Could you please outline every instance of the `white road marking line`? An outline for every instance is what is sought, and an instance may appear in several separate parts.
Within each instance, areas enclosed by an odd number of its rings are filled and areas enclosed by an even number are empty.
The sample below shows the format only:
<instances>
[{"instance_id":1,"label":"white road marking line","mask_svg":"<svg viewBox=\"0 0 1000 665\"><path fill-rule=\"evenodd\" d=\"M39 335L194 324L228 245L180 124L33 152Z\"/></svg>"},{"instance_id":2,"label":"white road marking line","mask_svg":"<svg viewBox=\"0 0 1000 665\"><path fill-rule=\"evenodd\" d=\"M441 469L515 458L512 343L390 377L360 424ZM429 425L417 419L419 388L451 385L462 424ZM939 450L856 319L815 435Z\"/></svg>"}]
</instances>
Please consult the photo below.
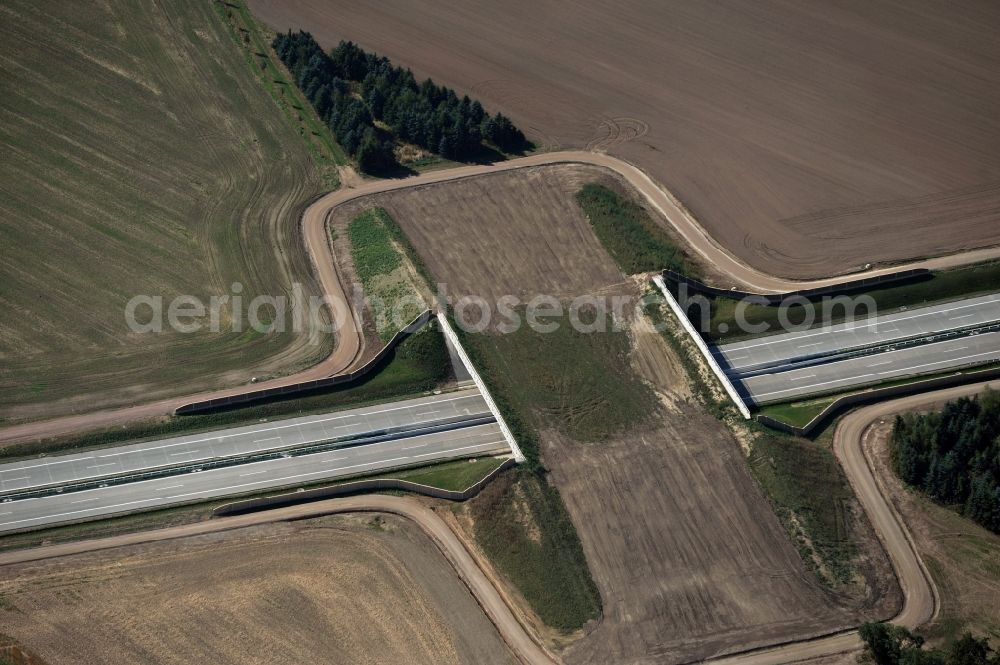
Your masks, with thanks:
<instances>
[{"instance_id":1,"label":"white road marking line","mask_svg":"<svg viewBox=\"0 0 1000 665\"><path fill-rule=\"evenodd\" d=\"M271 437L260 439L256 439L252 442L254 443L262 443L268 441L277 440L281 440L281 436L274 436L276 437Z\"/></svg>"},{"instance_id":2,"label":"white road marking line","mask_svg":"<svg viewBox=\"0 0 1000 665\"><path fill-rule=\"evenodd\" d=\"M869 367L875 367L890 364L894 361L891 360L887 360L879 363L874 363L868 366Z\"/></svg>"},{"instance_id":3,"label":"white road marking line","mask_svg":"<svg viewBox=\"0 0 1000 665\"><path fill-rule=\"evenodd\" d=\"M869 374L864 374L827 381L800 387L790 388L764 393L752 394L753 397L762 397L793 391L799 391L812 388L819 386L848 381L869 376L874 376L874 374L868 373Z\"/></svg>"},{"instance_id":4,"label":"white road marking line","mask_svg":"<svg viewBox=\"0 0 1000 665\"><path fill-rule=\"evenodd\" d=\"M964 360L984 356L1000 354L1000 351L996 350L992 350L987 352L949 359L918 365L907 367L902 369L911 370L945 363L953 363L959 360ZM881 372L879 375L893 373L891 372Z\"/></svg>"},{"instance_id":5,"label":"white road marking line","mask_svg":"<svg viewBox=\"0 0 1000 665\"><path fill-rule=\"evenodd\" d=\"M408 450L426 447L430 443L422 443L424 444L415 445L401 448L401 450Z\"/></svg>"},{"instance_id":6,"label":"white road marking line","mask_svg":"<svg viewBox=\"0 0 1000 665\"><path fill-rule=\"evenodd\" d=\"M181 488L184 486L181 484L177 485L175 485L159 488L161 491L164 490Z\"/></svg>"},{"instance_id":7,"label":"white road marking line","mask_svg":"<svg viewBox=\"0 0 1000 665\"><path fill-rule=\"evenodd\" d=\"M188 455L194 453L198 453L201 451L197 450L192 450L194 451L184 451L176 453L170 453L169 456L173 456Z\"/></svg>"},{"instance_id":8,"label":"white road marking line","mask_svg":"<svg viewBox=\"0 0 1000 665\"><path fill-rule=\"evenodd\" d=\"M976 315L974 314L965 314L967 315L955 316L951 317L947 320L957 320L967 318L974 316Z\"/></svg>"},{"instance_id":9,"label":"white road marking line","mask_svg":"<svg viewBox=\"0 0 1000 665\"><path fill-rule=\"evenodd\" d=\"M101 499L101 497L91 497L93 498L89 498L70 502L73 504L83 503L86 502L97 501Z\"/></svg>"},{"instance_id":10,"label":"white road marking line","mask_svg":"<svg viewBox=\"0 0 1000 665\"><path fill-rule=\"evenodd\" d=\"M815 342L817 343L804 344L798 345L798 348L804 348L822 345L824 343L822 342Z\"/></svg>"},{"instance_id":11,"label":"white road marking line","mask_svg":"<svg viewBox=\"0 0 1000 665\"><path fill-rule=\"evenodd\" d=\"M117 462L114 462L110 463L100 464L88 466L86 468L90 469L95 468L99 468L109 466L114 466L118 463Z\"/></svg>"},{"instance_id":12,"label":"white road marking line","mask_svg":"<svg viewBox=\"0 0 1000 665\"><path fill-rule=\"evenodd\" d=\"M215 435L199 439L178 442L156 446L145 446L130 450L119 451L97 456L103 458L129 454L141 453L166 448L215 441L220 441L227 438L242 437L285 429L302 425L314 425L347 418L357 418L420 407L422 404L409 404L360 414L356 413L344 413L327 418L313 419L302 422L285 424L247 432L239 432L231 434ZM435 399L430 401L435 405L466 400L483 399L477 389L473 394L460 395L443 399ZM55 460L34 465L18 466L18 470L64 464L80 461L81 457L76 456L65 460ZM310 443L314 441L310 440L302 443Z\"/></svg>"},{"instance_id":13,"label":"white road marking line","mask_svg":"<svg viewBox=\"0 0 1000 665\"><path fill-rule=\"evenodd\" d=\"M950 349L945 350L948 352L958 351L961 350L965 350L969 348L968 346L963 346L959 347L955 347Z\"/></svg>"},{"instance_id":14,"label":"white road marking line","mask_svg":"<svg viewBox=\"0 0 1000 665\"><path fill-rule=\"evenodd\" d=\"M20 476L22 477L10 478L5 478L4 477L3 482L14 482L22 480L26 480L30 479L30 476Z\"/></svg>"},{"instance_id":15,"label":"white road marking line","mask_svg":"<svg viewBox=\"0 0 1000 665\"><path fill-rule=\"evenodd\" d=\"M0 527L21 523L42 520L49 518L65 517L71 515L99 510L106 510L158 500L158 498L148 498L146 499L133 501L107 506L96 506L92 508L81 509L53 515L49 515L42 517L38 517L26 518L3 523L0 523Z\"/></svg>"},{"instance_id":16,"label":"white road marking line","mask_svg":"<svg viewBox=\"0 0 1000 665\"><path fill-rule=\"evenodd\" d=\"M476 448L482 448L488 446L497 446L501 444L506 445L506 441L502 439L497 441L456 448L413 456L415 458L426 457L434 455L439 455L464 450L468 450Z\"/></svg>"},{"instance_id":17,"label":"white road marking line","mask_svg":"<svg viewBox=\"0 0 1000 665\"><path fill-rule=\"evenodd\" d=\"M816 377L816 374L811 374L803 376L799 377L791 378L788 380L793 381L798 381Z\"/></svg>"},{"instance_id":18,"label":"white road marking line","mask_svg":"<svg viewBox=\"0 0 1000 665\"><path fill-rule=\"evenodd\" d=\"M997 302L1000 298L1000 294L993 294L986 297L978 298L973 302L964 304L956 307L943 309L935 309L929 312L919 311L926 308L919 308L914 314L905 316L889 315L882 317L876 317L872 322L863 324L855 323L842 323L827 327L815 332L799 335L792 333L778 334L773 337L781 339L773 339L753 344L746 342L742 343L738 342L718 348L729 348L733 350L745 350L761 346L784 343L798 338L803 339L809 337L847 331L853 331L880 325L896 324L903 321L938 315Z\"/></svg>"},{"instance_id":19,"label":"white road marking line","mask_svg":"<svg viewBox=\"0 0 1000 665\"><path fill-rule=\"evenodd\" d=\"M260 471L256 471L248 473L240 474L240 478L241 477L256 475L267 473L267 470L262 470Z\"/></svg>"}]
</instances>

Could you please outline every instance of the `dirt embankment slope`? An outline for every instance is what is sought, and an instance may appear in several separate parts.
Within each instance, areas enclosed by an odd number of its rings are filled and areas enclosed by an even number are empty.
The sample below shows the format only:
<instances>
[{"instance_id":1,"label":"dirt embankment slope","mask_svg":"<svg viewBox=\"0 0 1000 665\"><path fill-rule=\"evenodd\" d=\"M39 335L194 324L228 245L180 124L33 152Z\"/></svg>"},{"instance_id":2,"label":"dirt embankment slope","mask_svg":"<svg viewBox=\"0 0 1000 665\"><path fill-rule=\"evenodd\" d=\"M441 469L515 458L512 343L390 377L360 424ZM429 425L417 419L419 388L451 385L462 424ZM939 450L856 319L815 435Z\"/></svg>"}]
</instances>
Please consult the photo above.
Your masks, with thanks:
<instances>
[{"instance_id":1,"label":"dirt embankment slope","mask_svg":"<svg viewBox=\"0 0 1000 665\"><path fill-rule=\"evenodd\" d=\"M482 663L510 665L516 662L481 609L428 537L408 520L390 515L369 514L273 524L5 567L0 572L0 621L4 631L39 654L50 665L85 662L144 663L205 662L224 664L291 662L367 663Z\"/></svg>"},{"instance_id":2,"label":"dirt embankment slope","mask_svg":"<svg viewBox=\"0 0 1000 665\"><path fill-rule=\"evenodd\" d=\"M789 0L729 0L719 3L641 0L585 5L517 0L507 3L388 0L376 4L321 0L249 0L255 13L272 27L310 29L326 47L347 38L509 114L537 140L549 147L602 150L636 163L676 194L722 245L753 266L772 274L801 278L837 274L865 264L901 260L1000 243L1000 126L993 117L1000 104L1000 43L995 38L1000 6L988 0L885 2L800 3Z\"/></svg>"}]
</instances>

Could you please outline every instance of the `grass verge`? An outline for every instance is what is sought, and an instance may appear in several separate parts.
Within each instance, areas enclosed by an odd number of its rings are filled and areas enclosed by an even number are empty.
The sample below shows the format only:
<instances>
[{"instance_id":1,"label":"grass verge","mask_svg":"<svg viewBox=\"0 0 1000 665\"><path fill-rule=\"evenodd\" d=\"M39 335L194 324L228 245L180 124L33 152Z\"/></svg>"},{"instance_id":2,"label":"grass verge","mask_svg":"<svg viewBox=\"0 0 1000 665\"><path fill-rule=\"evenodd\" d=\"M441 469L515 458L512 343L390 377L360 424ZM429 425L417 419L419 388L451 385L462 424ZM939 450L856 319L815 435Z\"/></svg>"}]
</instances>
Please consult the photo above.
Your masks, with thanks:
<instances>
[{"instance_id":1,"label":"grass verge","mask_svg":"<svg viewBox=\"0 0 1000 665\"><path fill-rule=\"evenodd\" d=\"M663 230L659 228L640 205L604 186L592 183L584 185L576 195L576 199L593 227L596 235L624 273L633 274L670 269L685 273L690 270L683 251L673 243Z\"/></svg>"},{"instance_id":2,"label":"grass verge","mask_svg":"<svg viewBox=\"0 0 1000 665\"><path fill-rule=\"evenodd\" d=\"M557 490L548 484L543 477L526 469L517 469L502 475L469 504L475 522L474 533L477 542L494 564L520 591L540 619L550 626L563 631L578 630L588 621L601 615L600 595L589 573L586 560L576 532Z\"/></svg>"},{"instance_id":3,"label":"grass verge","mask_svg":"<svg viewBox=\"0 0 1000 665\"><path fill-rule=\"evenodd\" d=\"M763 489L802 557L825 583L835 587L850 583L853 572L852 561L857 552L850 530L850 505L853 495L843 471L830 450L823 445L805 439L762 432L753 443L749 460L751 472Z\"/></svg>"},{"instance_id":4,"label":"grass verge","mask_svg":"<svg viewBox=\"0 0 1000 665\"><path fill-rule=\"evenodd\" d=\"M567 436L582 442L597 442L629 431L647 422L655 409L656 399L651 389L630 371L627 361L632 346L626 330L615 331L612 316L605 314L600 323L606 331L595 334L575 330L566 317L552 317L544 321L556 325L554 332L540 333L525 325L508 334L463 334L463 343L477 365L492 379L491 391L502 396L511 409L538 428L554 427ZM530 453L537 459L537 450Z\"/></svg>"},{"instance_id":5,"label":"grass verge","mask_svg":"<svg viewBox=\"0 0 1000 665\"><path fill-rule=\"evenodd\" d=\"M630 431L648 422L657 402L651 390L626 369L631 346L626 331L614 331L609 318L604 334L588 334L577 331L565 320L552 320L558 324L554 332L540 333L525 325L507 335L466 334L456 326L473 364L477 366L528 461L514 473L506 474L470 503L476 541L498 569L517 587L543 623L563 631L577 630L600 614L601 598L590 575L580 541L557 490L547 483L540 455L538 430L549 426L578 441L595 443Z\"/></svg>"},{"instance_id":6,"label":"grass verge","mask_svg":"<svg viewBox=\"0 0 1000 665\"><path fill-rule=\"evenodd\" d=\"M162 421L139 423L77 436L55 438L0 447L0 460L7 461L43 454L63 453L196 432L253 423L263 419L300 416L404 397L434 389L450 377L450 361L443 336L435 330L426 328L406 340L389 355L382 366L360 382L349 386L337 387L319 394L211 414L188 416L172 416Z\"/></svg>"},{"instance_id":7,"label":"grass verge","mask_svg":"<svg viewBox=\"0 0 1000 665\"><path fill-rule=\"evenodd\" d=\"M402 326L411 321L428 307L411 279L403 249L394 241L392 228L399 228L383 208L371 208L356 216L348 225L347 230L355 272L362 284L369 306L373 311L377 333L383 342L389 341Z\"/></svg>"},{"instance_id":8,"label":"grass verge","mask_svg":"<svg viewBox=\"0 0 1000 665\"><path fill-rule=\"evenodd\" d=\"M247 64L258 80L305 142L318 165L323 168L325 183L333 189L340 184L335 167L349 164L348 157L336 140L326 124L322 122L311 105L307 103L302 93L271 47L274 33L258 23L245 3L232 0L224 2L213 0L212 4L215 10L225 21L229 27L231 36L244 53Z\"/></svg>"}]
</instances>

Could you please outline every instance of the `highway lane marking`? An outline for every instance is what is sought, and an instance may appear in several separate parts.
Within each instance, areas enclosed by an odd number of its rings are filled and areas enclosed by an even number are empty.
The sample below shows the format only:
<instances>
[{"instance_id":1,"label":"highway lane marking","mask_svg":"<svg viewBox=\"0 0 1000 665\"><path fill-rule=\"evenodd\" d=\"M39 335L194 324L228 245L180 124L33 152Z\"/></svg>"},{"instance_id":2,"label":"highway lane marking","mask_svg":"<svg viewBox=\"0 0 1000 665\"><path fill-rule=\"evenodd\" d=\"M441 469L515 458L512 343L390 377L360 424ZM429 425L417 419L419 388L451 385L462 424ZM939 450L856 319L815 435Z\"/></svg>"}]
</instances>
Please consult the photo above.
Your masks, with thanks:
<instances>
[{"instance_id":1,"label":"highway lane marking","mask_svg":"<svg viewBox=\"0 0 1000 665\"><path fill-rule=\"evenodd\" d=\"M965 350L969 348L968 346L963 346L959 347L955 347L950 349L945 350L949 352L950 352L962 350Z\"/></svg>"},{"instance_id":2,"label":"highway lane marking","mask_svg":"<svg viewBox=\"0 0 1000 665\"><path fill-rule=\"evenodd\" d=\"M426 447L430 443L422 443L424 444L415 445L401 448L401 450L408 450Z\"/></svg>"},{"instance_id":3,"label":"highway lane marking","mask_svg":"<svg viewBox=\"0 0 1000 665\"><path fill-rule=\"evenodd\" d=\"M994 350L986 352L965 356L957 358L953 358L902 368L904 370L910 370L945 363L953 363L960 360L965 360L985 356L1000 354L1000 350ZM889 374L894 372L890 371L888 372L881 372L880 375Z\"/></svg>"},{"instance_id":4,"label":"highway lane marking","mask_svg":"<svg viewBox=\"0 0 1000 665\"><path fill-rule=\"evenodd\" d=\"M187 455L194 453L198 453L201 451L196 449L197 450L189 451L184 451L176 453L172 453L168 455L170 456L174 456Z\"/></svg>"},{"instance_id":5,"label":"highway lane marking","mask_svg":"<svg viewBox=\"0 0 1000 665\"><path fill-rule=\"evenodd\" d=\"M947 320L957 320L967 318L974 316L975 316L974 312L973 314L969 314L958 316L951 317Z\"/></svg>"},{"instance_id":6,"label":"highway lane marking","mask_svg":"<svg viewBox=\"0 0 1000 665\"><path fill-rule=\"evenodd\" d=\"M257 475L265 473L269 470L264 469L266 470L257 471L241 474L239 475L242 477L246 476Z\"/></svg>"},{"instance_id":7,"label":"highway lane marking","mask_svg":"<svg viewBox=\"0 0 1000 665\"><path fill-rule=\"evenodd\" d=\"M1000 295L994 294L972 303L968 303L957 307L944 309L936 309L931 312L922 312L911 316L899 317L893 314L875 318L871 323L864 324L846 323L837 324L817 332L800 335L793 333L774 335L783 338L751 344L738 342L733 344L743 344L739 346L734 346L731 350L745 350L762 346L784 343L796 339L802 339L818 335L824 335L867 328L880 325L880 318L883 325L896 324L902 321L943 314L953 311L994 303L1000 300ZM717 347L725 353L725 347Z\"/></svg>"},{"instance_id":8,"label":"highway lane marking","mask_svg":"<svg viewBox=\"0 0 1000 665\"><path fill-rule=\"evenodd\" d=\"M788 380L793 381L797 381L804 380L810 378L815 378L816 374L809 374L811 375L807 375L800 377L791 378Z\"/></svg>"},{"instance_id":9,"label":"highway lane marking","mask_svg":"<svg viewBox=\"0 0 1000 665\"><path fill-rule=\"evenodd\" d=\"M81 499L83 500L72 501L71 504L75 504L87 502L97 501L101 499L101 497L91 497L93 498Z\"/></svg>"},{"instance_id":10,"label":"highway lane marking","mask_svg":"<svg viewBox=\"0 0 1000 665\"><path fill-rule=\"evenodd\" d=\"M4 478L3 481L4 483L9 482L14 482L22 480L26 480L30 479L30 476L21 476L23 477L9 478Z\"/></svg>"},{"instance_id":11,"label":"highway lane marking","mask_svg":"<svg viewBox=\"0 0 1000 665\"><path fill-rule=\"evenodd\" d=\"M753 397L762 397L791 391L798 391L824 385L846 381L848 381L869 376L875 376L875 374L869 373L868 374L864 374L827 381L800 387L790 388L764 393L755 394L751 393Z\"/></svg>"},{"instance_id":12,"label":"highway lane marking","mask_svg":"<svg viewBox=\"0 0 1000 665\"><path fill-rule=\"evenodd\" d=\"M234 489L265 483L276 483L281 481L318 475L330 474L331 470L325 470L287 476L227 486L223 488L216 488L166 497L167 500L178 498L216 492L223 492ZM367 462L367 463L350 466L340 467L342 469L348 469L363 466L370 466L380 462ZM408 456L379 461L385 463L406 459L410 459Z\"/></svg>"},{"instance_id":13,"label":"highway lane marking","mask_svg":"<svg viewBox=\"0 0 1000 665\"><path fill-rule=\"evenodd\" d=\"M887 371L877 373L880 376L918 369L924 367L928 367L945 363L954 363L961 360L966 360L980 357L1000 354L1000 349L977 354L973 354L957 358L952 358L916 365L912 365L900 367ZM809 385L805 386L755 394L751 390L752 397L764 397L796 390L805 390L824 385L846 381L851 381L870 376L874 376L874 374L868 373ZM891 352L887 352L883 355L908 351L911 349L905 349ZM920 348L924 349L936 345L932 344ZM839 363L831 363L830 367L836 366Z\"/></svg>"},{"instance_id":14,"label":"highway lane marking","mask_svg":"<svg viewBox=\"0 0 1000 665\"><path fill-rule=\"evenodd\" d=\"M277 440L281 440L281 436L274 436L276 437L272 437L260 439L256 439L252 442L254 443L262 443L268 441Z\"/></svg>"},{"instance_id":15,"label":"highway lane marking","mask_svg":"<svg viewBox=\"0 0 1000 665\"><path fill-rule=\"evenodd\" d=\"M154 448L147 448L101 456L104 457L116 457L120 454L122 454L167 448L194 443L194 441L188 441L184 442L168 444L163 446L158 446ZM451 397L446 400L442 400L434 403L453 402L472 399L482 399L482 395L478 391L473 395L463 395L456 397ZM413 405L407 405L409 406L397 407L390 409L384 409L374 413L384 413L390 411L398 411L407 409L418 408ZM86 467L89 468L98 468L102 466L113 466L121 462L121 459L116 462L109 462L105 464ZM170 453L171 457L182 455L189 455L193 452L201 452L196 450L194 451L184 451L176 453ZM94 474L73 480L86 480L90 478L99 478L101 474ZM327 419L328 420L334 420L339 418L352 417L358 414L349 414ZM323 438L306 440L301 443L305 444L322 440L326 437ZM201 439L204 441L216 441L225 437L212 437L208 439ZM78 460L65 460L51 463L52 464L63 464L69 462ZM280 428L299 426L297 424L283 426ZM312 424L320 421L311 421L305 424ZM229 436L245 436L247 433L240 435L226 435ZM30 476L23 476L24 480L30 479ZM35 466L49 466L44 464L34 465ZM361 414L362 418L369 414ZM4 482L14 482L12 479Z\"/></svg>"},{"instance_id":16,"label":"highway lane marking","mask_svg":"<svg viewBox=\"0 0 1000 665\"><path fill-rule=\"evenodd\" d=\"M798 345L798 348L804 348L822 345L825 342L817 342L815 343L814 343Z\"/></svg>"},{"instance_id":17,"label":"highway lane marking","mask_svg":"<svg viewBox=\"0 0 1000 665\"><path fill-rule=\"evenodd\" d=\"M97 506L90 508L76 510L63 513L38 517L27 518L1 523L0 527L27 522L43 520L49 520L56 518L82 513L89 512L96 510L107 510L115 508L158 500L157 498L144 499L106 506Z\"/></svg>"},{"instance_id":18,"label":"highway lane marking","mask_svg":"<svg viewBox=\"0 0 1000 665\"><path fill-rule=\"evenodd\" d=\"M415 458L426 457L434 455L438 455L476 448L480 448L488 446L497 446L501 444L506 444L505 440L501 438L501 440L468 446L429 453L412 456Z\"/></svg>"},{"instance_id":19,"label":"highway lane marking","mask_svg":"<svg viewBox=\"0 0 1000 665\"><path fill-rule=\"evenodd\" d=\"M87 466L86 468L90 469L95 468L99 468L109 466L114 466L118 463L116 462L109 462L111 463L107 463Z\"/></svg>"},{"instance_id":20,"label":"highway lane marking","mask_svg":"<svg viewBox=\"0 0 1000 665\"><path fill-rule=\"evenodd\" d=\"M331 470L324 470L238 484L225 487L180 494L161 498L157 497L138 500L105 506L99 506L40 517L27 518L8 522L0 523L0 527L27 522L42 520L41 524L61 517L98 510L106 510L153 501L174 499L198 495L223 492L235 489L266 483L278 483L282 481L319 475L330 474ZM425 454L411 457L400 457L349 466L341 467L339 469L347 469L380 464L387 464L391 462L428 456L431 454ZM445 454L458 451L484 447L506 445L504 439L492 442L441 451L432 454Z\"/></svg>"},{"instance_id":21,"label":"highway lane marking","mask_svg":"<svg viewBox=\"0 0 1000 665\"><path fill-rule=\"evenodd\" d=\"M161 491L171 489L183 488L183 484L179 484L181 485L174 485L160 488Z\"/></svg>"},{"instance_id":22,"label":"highway lane marking","mask_svg":"<svg viewBox=\"0 0 1000 665\"><path fill-rule=\"evenodd\" d=\"M305 422L282 425L245 432L221 435L215 435L210 437L155 446L147 446L131 450L126 450L97 456L103 458L151 451L166 448L212 441L220 441L226 438L240 437L306 425L313 425L353 417L357 418L408 409L419 408L423 404L409 404L361 414L355 413L348 413L321 419L309 420ZM477 389L474 394L463 395L431 401L435 404L439 404L472 399L484 399ZM79 461L89 458L75 456L70 459L53 461L40 464L15 467L19 469L25 469L63 464ZM306 441L302 443L309 443L313 441Z\"/></svg>"},{"instance_id":23,"label":"highway lane marking","mask_svg":"<svg viewBox=\"0 0 1000 665\"><path fill-rule=\"evenodd\" d=\"M890 364L894 361L891 360L887 360L879 363L874 363L868 366L869 367L875 367Z\"/></svg>"}]
</instances>

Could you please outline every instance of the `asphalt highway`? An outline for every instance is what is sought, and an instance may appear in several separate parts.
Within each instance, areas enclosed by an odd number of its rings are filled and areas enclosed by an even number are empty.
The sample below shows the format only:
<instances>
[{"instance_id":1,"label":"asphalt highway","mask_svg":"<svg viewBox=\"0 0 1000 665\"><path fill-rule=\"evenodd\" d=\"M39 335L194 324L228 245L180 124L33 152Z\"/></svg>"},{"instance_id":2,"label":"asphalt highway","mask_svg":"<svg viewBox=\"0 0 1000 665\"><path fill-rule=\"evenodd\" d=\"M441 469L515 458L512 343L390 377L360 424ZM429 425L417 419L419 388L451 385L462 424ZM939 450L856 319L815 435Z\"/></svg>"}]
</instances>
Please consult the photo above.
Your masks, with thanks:
<instances>
[{"instance_id":1,"label":"asphalt highway","mask_svg":"<svg viewBox=\"0 0 1000 665\"><path fill-rule=\"evenodd\" d=\"M369 474L404 466L414 466L463 457L509 453L509 448L497 424L493 423L305 455L287 457L226 467L43 497L0 502L0 533L160 507L183 503L284 487L298 486L362 474Z\"/></svg>"},{"instance_id":2,"label":"asphalt highway","mask_svg":"<svg viewBox=\"0 0 1000 665\"><path fill-rule=\"evenodd\" d=\"M740 381L745 392L758 404L788 400L809 395L830 392L922 374L930 374L971 365L1000 360L1000 333L993 332L868 355L797 369L761 374L745 378Z\"/></svg>"},{"instance_id":3,"label":"asphalt highway","mask_svg":"<svg viewBox=\"0 0 1000 665\"><path fill-rule=\"evenodd\" d=\"M799 359L843 350L874 346L908 338L923 336L1000 321L1000 293L966 299L808 330L782 333L718 346L712 350L722 366L736 372L742 372L762 367L777 366Z\"/></svg>"},{"instance_id":4,"label":"asphalt highway","mask_svg":"<svg viewBox=\"0 0 1000 665\"><path fill-rule=\"evenodd\" d=\"M458 391L355 409L263 423L247 426L91 451L85 453L33 459L0 465L0 495L35 488L91 480L167 467L187 465L230 457L236 457L390 430L453 421L474 416L492 416L477 388Z\"/></svg>"}]
</instances>

